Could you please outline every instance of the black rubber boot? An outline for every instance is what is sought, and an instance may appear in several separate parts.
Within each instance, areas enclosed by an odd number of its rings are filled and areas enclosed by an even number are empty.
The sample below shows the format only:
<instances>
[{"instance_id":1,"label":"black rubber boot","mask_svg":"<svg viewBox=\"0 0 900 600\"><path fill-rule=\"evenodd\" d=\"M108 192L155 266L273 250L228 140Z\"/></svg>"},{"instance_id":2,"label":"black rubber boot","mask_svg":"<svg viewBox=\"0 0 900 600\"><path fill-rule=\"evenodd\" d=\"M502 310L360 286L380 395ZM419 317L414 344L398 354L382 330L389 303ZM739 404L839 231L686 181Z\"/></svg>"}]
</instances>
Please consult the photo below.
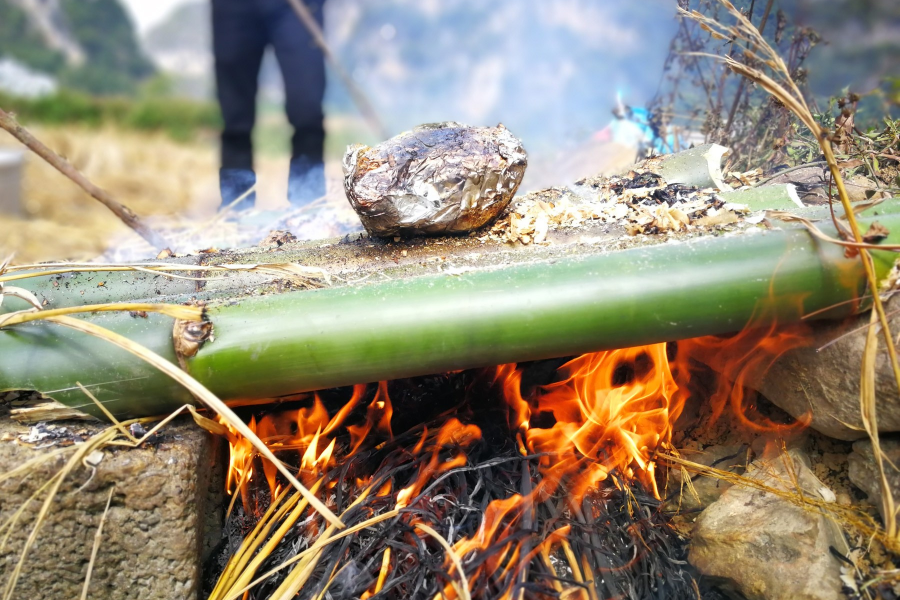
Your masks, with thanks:
<instances>
[{"instance_id":1,"label":"black rubber boot","mask_svg":"<svg viewBox=\"0 0 900 600\"><path fill-rule=\"evenodd\" d=\"M222 168L219 173L220 191L222 200L221 209L231 206L231 211L241 211L253 208L255 205L256 195L255 191L248 194L238 202L232 206L231 205L256 184L256 175L252 170L243 169Z\"/></svg>"},{"instance_id":2,"label":"black rubber boot","mask_svg":"<svg viewBox=\"0 0 900 600\"><path fill-rule=\"evenodd\" d=\"M324 164L319 161L314 161L306 156L299 156L292 159L290 165L288 188L288 199L292 207L296 208L304 206L324 196L326 191Z\"/></svg>"}]
</instances>

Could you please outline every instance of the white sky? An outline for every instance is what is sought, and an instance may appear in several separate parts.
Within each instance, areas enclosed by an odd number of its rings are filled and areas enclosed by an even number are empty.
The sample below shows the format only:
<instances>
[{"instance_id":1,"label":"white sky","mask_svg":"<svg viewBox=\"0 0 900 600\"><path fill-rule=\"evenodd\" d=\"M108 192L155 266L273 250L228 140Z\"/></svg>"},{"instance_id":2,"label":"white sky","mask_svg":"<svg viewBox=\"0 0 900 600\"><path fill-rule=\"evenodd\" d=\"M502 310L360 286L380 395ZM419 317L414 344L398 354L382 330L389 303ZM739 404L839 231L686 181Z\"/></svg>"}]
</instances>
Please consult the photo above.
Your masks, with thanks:
<instances>
[{"instance_id":1,"label":"white sky","mask_svg":"<svg viewBox=\"0 0 900 600\"><path fill-rule=\"evenodd\" d=\"M187 0L123 0L123 3L131 14L140 34L143 35L148 29L162 20L172 11L174 7L185 2Z\"/></svg>"}]
</instances>

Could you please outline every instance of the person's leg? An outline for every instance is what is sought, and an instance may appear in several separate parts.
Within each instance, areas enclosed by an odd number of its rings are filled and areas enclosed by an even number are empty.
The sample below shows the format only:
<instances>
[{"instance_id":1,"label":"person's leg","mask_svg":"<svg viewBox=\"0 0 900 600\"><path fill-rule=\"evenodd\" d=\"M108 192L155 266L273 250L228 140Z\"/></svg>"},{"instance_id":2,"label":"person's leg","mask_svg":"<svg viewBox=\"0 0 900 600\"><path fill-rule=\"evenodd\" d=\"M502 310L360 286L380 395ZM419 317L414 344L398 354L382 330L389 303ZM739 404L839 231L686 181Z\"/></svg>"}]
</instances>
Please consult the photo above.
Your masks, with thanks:
<instances>
[{"instance_id":1,"label":"person's leg","mask_svg":"<svg viewBox=\"0 0 900 600\"><path fill-rule=\"evenodd\" d=\"M323 54L286 0L268 0L270 7L267 17L270 38L283 75L287 118L294 129L292 140L292 153L288 194L288 198L293 206L303 205L324 195L325 183L323 158L325 133L322 105L325 88L325 67ZM305 0L307 6L321 25L323 21L322 0Z\"/></svg>"},{"instance_id":2,"label":"person's leg","mask_svg":"<svg viewBox=\"0 0 900 600\"><path fill-rule=\"evenodd\" d=\"M220 186L223 206L229 205L249 189L255 182L251 136L255 120L259 69L267 40L265 24L256 0L212 0L213 42L217 95L222 113L224 125L221 137L221 155ZM252 207L255 201L255 194L251 194L234 207L240 209Z\"/></svg>"}]
</instances>

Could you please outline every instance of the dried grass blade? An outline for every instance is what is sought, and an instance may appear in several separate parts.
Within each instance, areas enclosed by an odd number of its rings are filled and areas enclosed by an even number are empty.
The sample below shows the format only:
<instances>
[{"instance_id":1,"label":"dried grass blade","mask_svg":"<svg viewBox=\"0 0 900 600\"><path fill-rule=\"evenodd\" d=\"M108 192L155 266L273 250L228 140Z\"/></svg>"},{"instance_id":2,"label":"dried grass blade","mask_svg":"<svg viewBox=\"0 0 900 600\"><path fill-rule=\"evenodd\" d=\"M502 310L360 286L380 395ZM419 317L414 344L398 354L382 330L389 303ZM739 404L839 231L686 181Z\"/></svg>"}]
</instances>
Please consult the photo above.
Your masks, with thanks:
<instances>
[{"instance_id":1,"label":"dried grass blade","mask_svg":"<svg viewBox=\"0 0 900 600\"><path fill-rule=\"evenodd\" d=\"M6 295L16 297L28 303L36 310L41 310L42 307L40 302L34 294L27 290L22 288L11 286L4 286L0 283L0 305L1 305Z\"/></svg>"},{"instance_id":2,"label":"dried grass blade","mask_svg":"<svg viewBox=\"0 0 900 600\"><path fill-rule=\"evenodd\" d=\"M807 495L803 496L791 491L770 486L757 479L708 466L665 453L658 453L657 457L672 465L680 465L695 473L774 495L806 510L816 512L844 525L852 527L861 532L866 536L876 538L894 553L900 553L900 545L895 538L886 535L869 514Z\"/></svg>"},{"instance_id":3,"label":"dried grass blade","mask_svg":"<svg viewBox=\"0 0 900 600\"><path fill-rule=\"evenodd\" d=\"M54 483L56 477L52 477L30 495L27 500L21 504L19 508L0 526L0 531L7 531L0 543L0 554L4 554L7 544L16 524L29 506L45 491Z\"/></svg>"},{"instance_id":4,"label":"dried grass blade","mask_svg":"<svg viewBox=\"0 0 900 600\"><path fill-rule=\"evenodd\" d=\"M457 592L458 597L464 600L471 600L468 582L462 567L461 559L443 536L432 528L422 523L416 523L415 527L434 538L445 550L451 561L454 565L460 580L459 584L453 582L454 587Z\"/></svg>"},{"instance_id":5,"label":"dried grass blade","mask_svg":"<svg viewBox=\"0 0 900 600\"><path fill-rule=\"evenodd\" d=\"M22 550L19 559L10 576L4 593L3 600L12 600L14 591L22 570L23 565L28 553L35 542L41 527L48 514L58 490L68 474L81 464L82 459L114 438L118 432L115 427L109 427L92 437L85 443L78 446L63 468L57 474L37 515L34 524Z\"/></svg>"},{"instance_id":6,"label":"dried grass blade","mask_svg":"<svg viewBox=\"0 0 900 600\"><path fill-rule=\"evenodd\" d=\"M390 546L387 546L384 551L382 558L382 563L373 593L373 595L379 593L382 589L387 578L390 566L391 550Z\"/></svg>"},{"instance_id":7,"label":"dried grass blade","mask_svg":"<svg viewBox=\"0 0 900 600\"><path fill-rule=\"evenodd\" d=\"M111 501L115 488L111 486L106 505L97 529L95 533L90 559L87 568L87 570L80 600L87 600L87 596L90 584L93 568L96 562L96 558L98 553L102 536L102 531L108 515Z\"/></svg>"},{"instance_id":8,"label":"dried grass blade","mask_svg":"<svg viewBox=\"0 0 900 600\"><path fill-rule=\"evenodd\" d=\"M80 314L98 312L149 312L158 313L178 319L192 321L199 321L203 319L203 309L195 306L151 303L106 303L100 304L68 307L38 311L21 311L0 315L0 327L10 326L33 321L74 314Z\"/></svg>"},{"instance_id":9,"label":"dried grass blade","mask_svg":"<svg viewBox=\"0 0 900 600\"><path fill-rule=\"evenodd\" d=\"M105 340L139 357L158 369L182 385L210 409L226 420L228 424L249 440L256 450L273 464L298 492L308 500L311 506L333 525L340 528L344 527L343 523L316 497L301 483L260 439L228 406L192 377L181 369L152 351L114 332L89 322L66 316L46 317L47 320Z\"/></svg>"},{"instance_id":10,"label":"dried grass blade","mask_svg":"<svg viewBox=\"0 0 900 600\"><path fill-rule=\"evenodd\" d=\"M36 467L42 463L54 460L59 456L65 454L75 451L75 446L58 448L47 453L33 458L13 469L0 475L0 483L6 480L20 475L24 475L33 471Z\"/></svg>"},{"instance_id":11,"label":"dried grass blade","mask_svg":"<svg viewBox=\"0 0 900 600\"><path fill-rule=\"evenodd\" d=\"M245 536L239 548L231 558L219 578L208 600L214 600L228 594L235 586L237 581L242 577L247 564L251 561L257 550L267 538L271 529L284 513L296 504L297 496L291 496L287 504L281 505L288 494L289 488L286 488L276 495L270 503L265 513L256 524L251 532ZM248 468L245 472L249 472Z\"/></svg>"},{"instance_id":12,"label":"dried grass blade","mask_svg":"<svg viewBox=\"0 0 900 600\"><path fill-rule=\"evenodd\" d=\"M279 543L304 513L308 505L305 499L298 501L296 493L287 504L285 510L279 512L273 520L273 523L281 520L289 509L290 513L284 520L272 536L268 537L268 530L258 537L259 541L256 546L265 541L265 546L253 555L252 561L239 567L239 574L230 586L230 590L238 587L243 588L250 582L262 564L271 554ZM311 489L312 493L316 493L324 480L318 479Z\"/></svg>"},{"instance_id":13,"label":"dried grass blade","mask_svg":"<svg viewBox=\"0 0 900 600\"><path fill-rule=\"evenodd\" d=\"M348 527L336 535L329 537L324 534L310 547L284 562L278 566L266 572L243 589L236 591L229 596L224 600L236 600L253 587L257 585L279 571L306 558L314 552L318 552L323 547L337 541L342 538L362 530L373 526L386 520L396 517L399 513L399 509L395 509L388 512L376 516L356 525Z\"/></svg>"},{"instance_id":14,"label":"dried grass blade","mask_svg":"<svg viewBox=\"0 0 900 600\"><path fill-rule=\"evenodd\" d=\"M860 389L860 405L863 424L872 443L874 456L879 475L881 490L881 497L887 535L891 537L897 537L896 509L890 485L888 482L884 466L883 456L880 443L877 418L875 384L876 374L876 363L878 348L877 314L872 310L863 356Z\"/></svg>"}]
</instances>

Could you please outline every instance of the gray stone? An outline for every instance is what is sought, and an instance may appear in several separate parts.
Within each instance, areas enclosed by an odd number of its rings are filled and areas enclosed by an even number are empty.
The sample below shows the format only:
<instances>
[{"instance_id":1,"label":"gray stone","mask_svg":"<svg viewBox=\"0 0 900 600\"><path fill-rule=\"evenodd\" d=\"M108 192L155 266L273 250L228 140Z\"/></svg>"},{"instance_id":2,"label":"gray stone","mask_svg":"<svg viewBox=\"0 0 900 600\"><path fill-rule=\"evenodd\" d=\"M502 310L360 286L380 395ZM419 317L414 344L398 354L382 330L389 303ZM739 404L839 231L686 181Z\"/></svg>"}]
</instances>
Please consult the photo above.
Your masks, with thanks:
<instances>
[{"instance_id":1,"label":"gray stone","mask_svg":"<svg viewBox=\"0 0 900 600\"><path fill-rule=\"evenodd\" d=\"M775 494L738 485L730 488L698 517L692 536L689 560L701 573L744 595L749 600L838 600L842 598L839 561L829 552L829 545L846 552L846 544L840 532L832 522L817 513L807 511ZM792 450L778 458L768 461L757 460L748 467L748 476L765 482L769 487L786 490L794 487L794 481L808 494L815 494L827 499L833 499L833 494L812 474L799 451Z\"/></svg>"},{"instance_id":2,"label":"gray stone","mask_svg":"<svg viewBox=\"0 0 900 600\"><path fill-rule=\"evenodd\" d=\"M187 600L197 598L200 586L200 568L205 539L218 538L216 528L221 521L223 486L221 474L227 463L219 453L212 437L189 420L180 420L165 427L156 441L142 448L107 448L92 478L89 468L79 467L65 480L26 560L13 597L49 600L70 600L80 596L97 528L105 507L110 488L114 487L111 505L104 527L89 591L89 598L108 600ZM66 458L56 457L43 465L25 479L17 478L0 483L0 522L5 522L50 477L62 467ZM59 446L38 449L19 443L18 436L29 431L29 426L18 425L0 414L0 472L6 472L39 455L51 452ZM5 586L42 503L31 501L12 533L7 545L0 550L0 586ZM101 425L65 422L53 426L91 435L103 429Z\"/></svg>"},{"instance_id":3,"label":"gray stone","mask_svg":"<svg viewBox=\"0 0 900 600\"><path fill-rule=\"evenodd\" d=\"M881 499L881 492L882 488L880 475L875 460L872 443L868 440L861 440L853 443L853 450L849 456L849 467L848 474L851 482L868 494L870 502L878 507L883 519L885 515ZM892 465L900 465L900 440L892 439L881 439L880 443L882 451L886 458L884 462L885 473L889 488L895 501L900 500L900 473Z\"/></svg>"},{"instance_id":4,"label":"gray stone","mask_svg":"<svg viewBox=\"0 0 900 600\"><path fill-rule=\"evenodd\" d=\"M760 391L767 399L796 418L811 412L811 427L831 437L844 440L855 440L865 436L859 407L859 386L861 366L866 334L865 329L845 336L821 351L816 350L846 333L866 325L870 321L868 315L839 322L822 321L813 324L813 336L808 346L789 351L776 361L767 373L746 385ZM878 425L881 432L900 431L900 397L886 352L879 352L876 367L876 397L878 401ZM888 320L893 331L900 331L900 316L895 316ZM892 301L886 304L887 312L900 309L900 302Z\"/></svg>"}]
</instances>

